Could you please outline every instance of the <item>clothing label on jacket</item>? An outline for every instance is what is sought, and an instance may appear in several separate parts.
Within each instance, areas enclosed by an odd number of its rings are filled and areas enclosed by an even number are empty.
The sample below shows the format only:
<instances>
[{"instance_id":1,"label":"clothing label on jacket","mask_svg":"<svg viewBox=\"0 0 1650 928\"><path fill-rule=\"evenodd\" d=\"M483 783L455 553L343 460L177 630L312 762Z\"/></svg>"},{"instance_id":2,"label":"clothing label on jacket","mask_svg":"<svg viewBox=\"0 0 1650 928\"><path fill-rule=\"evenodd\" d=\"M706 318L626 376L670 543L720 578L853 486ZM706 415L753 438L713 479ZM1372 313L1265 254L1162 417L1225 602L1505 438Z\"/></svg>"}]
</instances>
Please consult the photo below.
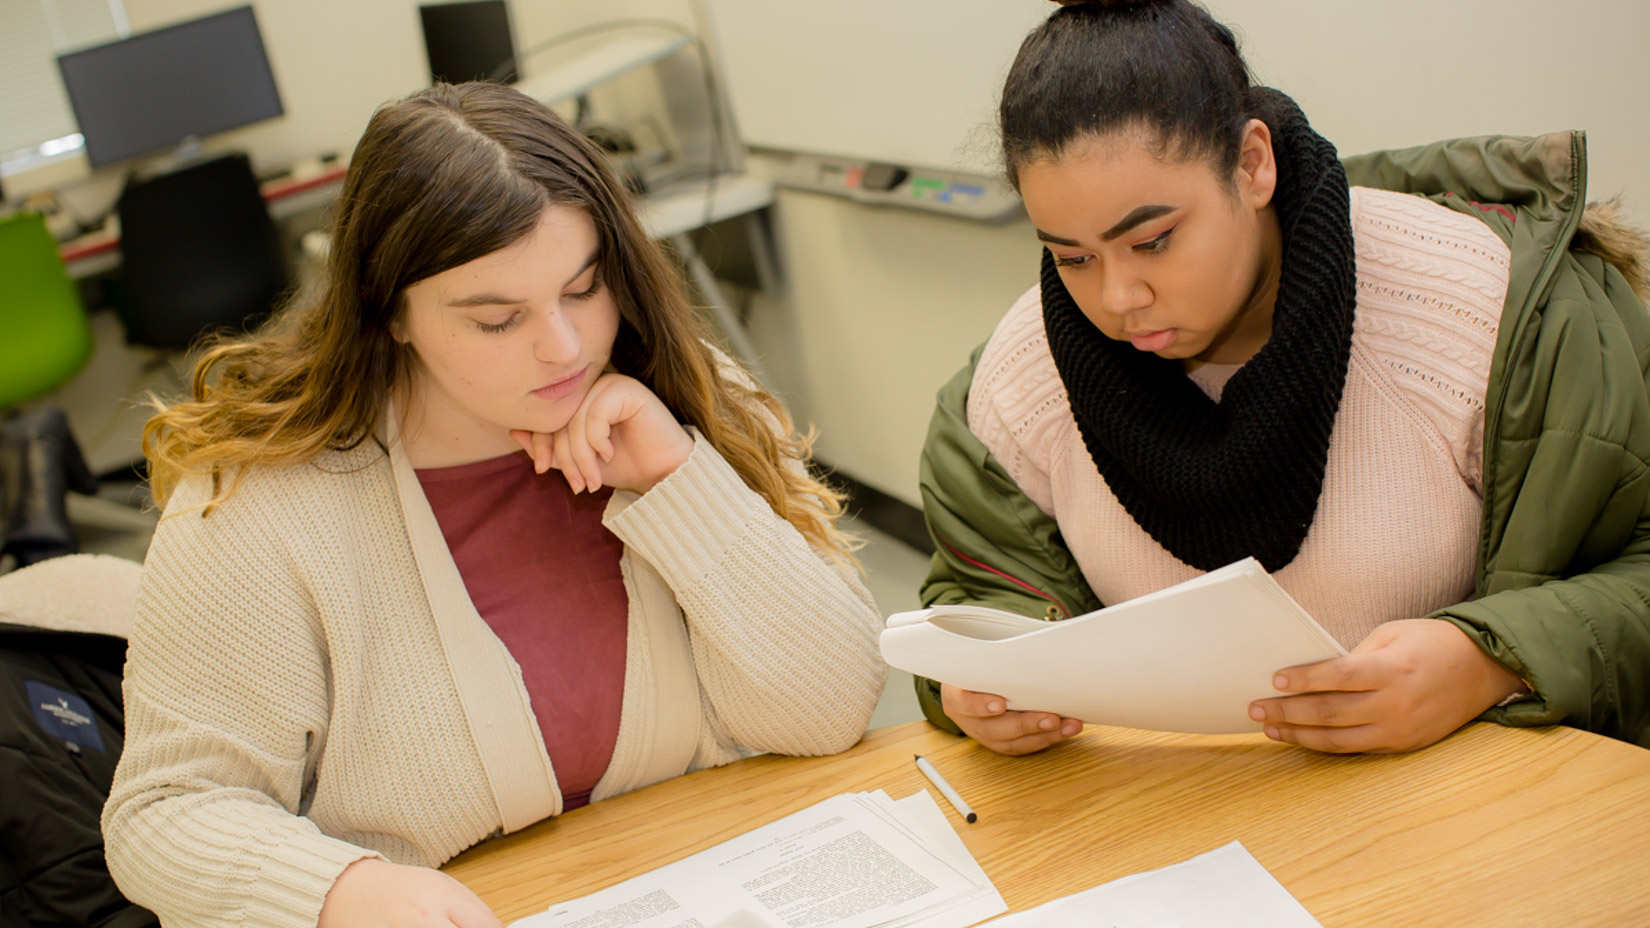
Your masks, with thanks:
<instances>
[{"instance_id":1,"label":"clothing label on jacket","mask_svg":"<svg viewBox=\"0 0 1650 928\"><path fill-rule=\"evenodd\" d=\"M103 753L105 749L93 712L85 700L76 694L34 680L25 680L26 692L36 721L46 733L63 741L74 749L83 746Z\"/></svg>"}]
</instances>

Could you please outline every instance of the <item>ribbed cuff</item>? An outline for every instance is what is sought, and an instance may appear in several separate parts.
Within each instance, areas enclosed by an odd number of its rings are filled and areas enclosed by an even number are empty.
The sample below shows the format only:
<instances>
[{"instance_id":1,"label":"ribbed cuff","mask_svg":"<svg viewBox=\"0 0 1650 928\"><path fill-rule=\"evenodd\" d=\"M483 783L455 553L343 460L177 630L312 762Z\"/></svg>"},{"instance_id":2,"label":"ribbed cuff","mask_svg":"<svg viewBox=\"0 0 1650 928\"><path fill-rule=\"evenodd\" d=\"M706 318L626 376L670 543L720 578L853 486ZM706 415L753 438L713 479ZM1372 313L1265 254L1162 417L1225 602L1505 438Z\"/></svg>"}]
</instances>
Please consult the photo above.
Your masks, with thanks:
<instances>
[{"instance_id":1,"label":"ribbed cuff","mask_svg":"<svg viewBox=\"0 0 1650 928\"><path fill-rule=\"evenodd\" d=\"M604 523L611 531L655 567L674 591L682 591L701 581L722 561L728 548L741 537L747 525L769 507L761 495L750 489L707 440L694 429L694 448L687 460L677 470Z\"/></svg>"},{"instance_id":2,"label":"ribbed cuff","mask_svg":"<svg viewBox=\"0 0 1650 928\"><path fill-rule=\"evenodd\" d=\"M249 891L245 912L246 923L250 925L289 925L298 928L314 928L327 894L342 872L355 861L367 858L381 858L380 854L309 829L298 829L291 833L264 858Z\"/></svg>"}]
</instances>

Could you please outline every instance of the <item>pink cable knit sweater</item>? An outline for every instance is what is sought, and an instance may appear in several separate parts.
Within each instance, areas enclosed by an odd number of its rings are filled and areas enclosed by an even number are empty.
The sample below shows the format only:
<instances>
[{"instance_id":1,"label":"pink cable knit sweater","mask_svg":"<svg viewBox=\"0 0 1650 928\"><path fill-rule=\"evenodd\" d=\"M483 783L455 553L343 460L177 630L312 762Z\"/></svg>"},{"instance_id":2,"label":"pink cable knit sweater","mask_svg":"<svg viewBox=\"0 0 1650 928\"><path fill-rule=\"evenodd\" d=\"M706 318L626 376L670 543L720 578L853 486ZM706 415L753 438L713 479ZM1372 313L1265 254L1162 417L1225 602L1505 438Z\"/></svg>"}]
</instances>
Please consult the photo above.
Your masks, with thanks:
<instances>
[{"instance_id":1,"label":"pink cable knit sweater","mask_svg":"<svg viewBox=\"0 0 1650 928\"><path fill-rule=\"evenodd\" d=\"M1508 279L1510 250L1492 231L1472 218L1404 194L1355 187L1350 195L1357 261L1358 298L1350 364L1315 520L1297 557L1275 576L1288 592L1349 649L1383 621L1421 616L1470 596L1481 513L1480 482L1485 393ZM1100 601L1118 603L1191 578L1200 572L1178 560L1138 526L1113 495L1087 453L1047 346L1039 292L1035 287L1020 299L998 326L978 364L968 400L968 424L1035 503L1054 518ZM1237 367L1203 366L1190 376L1215 400Z\"/></svg>"}]
</instances>

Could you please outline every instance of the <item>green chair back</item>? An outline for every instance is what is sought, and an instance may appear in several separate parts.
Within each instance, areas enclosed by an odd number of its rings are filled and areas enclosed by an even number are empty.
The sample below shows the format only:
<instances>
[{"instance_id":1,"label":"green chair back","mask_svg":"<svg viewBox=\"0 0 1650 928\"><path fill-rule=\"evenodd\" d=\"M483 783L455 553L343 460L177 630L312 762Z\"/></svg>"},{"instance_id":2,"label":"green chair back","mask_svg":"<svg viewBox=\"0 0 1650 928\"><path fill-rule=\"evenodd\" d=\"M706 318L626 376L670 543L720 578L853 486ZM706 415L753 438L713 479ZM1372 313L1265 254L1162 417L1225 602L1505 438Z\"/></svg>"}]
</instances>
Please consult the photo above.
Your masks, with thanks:
<instances>
[{"instance_id":1,"label":"green chair back","mask_svg":"<svg viewBox=\"0 0 1650 928\"><path fill-rule=\"evenodd\" d=\"M25 212L0 220L0 411L51 390L74 376L85 363L93 347L90 327L73 282L69 279L53 239L39 214Z\"/></svg>"}]
</instances>

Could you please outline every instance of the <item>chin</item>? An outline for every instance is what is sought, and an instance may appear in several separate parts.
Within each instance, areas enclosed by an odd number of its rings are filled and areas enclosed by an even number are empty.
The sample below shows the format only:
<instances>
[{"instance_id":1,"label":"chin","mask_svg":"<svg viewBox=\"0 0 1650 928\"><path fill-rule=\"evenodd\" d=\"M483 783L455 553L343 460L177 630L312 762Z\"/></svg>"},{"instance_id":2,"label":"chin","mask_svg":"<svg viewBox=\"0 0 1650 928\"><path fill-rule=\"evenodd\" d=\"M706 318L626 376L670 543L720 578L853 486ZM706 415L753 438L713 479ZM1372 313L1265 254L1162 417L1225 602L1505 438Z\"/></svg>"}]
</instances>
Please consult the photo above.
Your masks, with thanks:
<instances>
[{"instance_id":1,"label":"chin","mask_svg":"<svg viewBox=\"0 0 1650 928\"><path fill-rule=\"evenodd\" d=\"M542 434L552 434L565 428L570 421L572 417L540 417L524 417L519 420L508 423L506 427L512 431L524 431Z\"/></svg>"},{"instance_id":2,"label":"chin","mask_svg":"<svg viewBox=\"0 0 1650 928\"><path fill-rule=\"evenodd\" d=\"M1207 342L1201 342L1194 344L1187 344L1183 342L1172 346L1160 356L1168 359L1185 361L1189 360L1207 363L1212 363L1209 358L1205 357L1211 350L1212 346Z\"/></svg>"}]
</instances>

